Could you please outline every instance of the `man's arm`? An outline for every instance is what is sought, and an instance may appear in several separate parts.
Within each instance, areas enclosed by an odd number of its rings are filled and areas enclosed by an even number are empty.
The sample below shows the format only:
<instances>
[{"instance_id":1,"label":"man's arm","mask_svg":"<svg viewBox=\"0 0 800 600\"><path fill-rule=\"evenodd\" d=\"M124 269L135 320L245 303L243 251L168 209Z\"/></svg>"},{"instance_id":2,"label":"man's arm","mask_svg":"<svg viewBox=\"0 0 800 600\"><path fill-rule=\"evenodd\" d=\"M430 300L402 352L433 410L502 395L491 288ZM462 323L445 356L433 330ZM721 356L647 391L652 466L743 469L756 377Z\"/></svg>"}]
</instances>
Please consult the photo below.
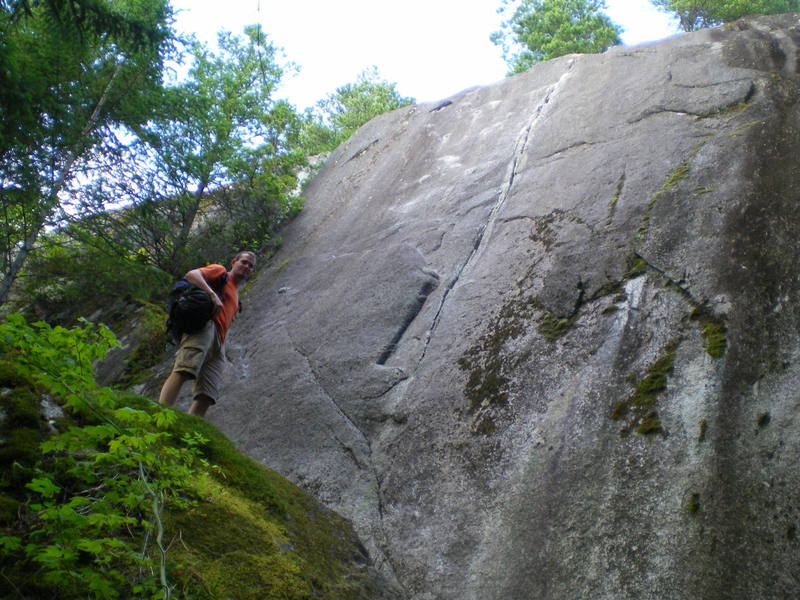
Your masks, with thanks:
<instances>
[{"instance_id":1,"label":"man's arm","mask_svg":"<svg viewBox=\"0 0 800 600\"><path fill-rule=\"evenodd\" d=\"M198 268L190 271L185 274L184 277L188 282L203 290L208 294L215 306L214 314L215 314L221 310L223 305L222 301L214 290L209 285L205 279L200 269Z\"/></svg>"}]
</instances>

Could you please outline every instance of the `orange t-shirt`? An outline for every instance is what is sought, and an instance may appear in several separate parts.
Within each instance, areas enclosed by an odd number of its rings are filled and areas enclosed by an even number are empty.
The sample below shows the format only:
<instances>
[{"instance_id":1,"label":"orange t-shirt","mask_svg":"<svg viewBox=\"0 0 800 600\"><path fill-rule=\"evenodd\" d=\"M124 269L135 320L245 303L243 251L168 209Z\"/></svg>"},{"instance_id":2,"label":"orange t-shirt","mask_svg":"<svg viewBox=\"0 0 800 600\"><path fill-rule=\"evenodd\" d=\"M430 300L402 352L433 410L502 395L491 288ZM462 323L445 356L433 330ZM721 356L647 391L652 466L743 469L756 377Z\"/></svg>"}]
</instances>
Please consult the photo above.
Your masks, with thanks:
<instances>
[{"instance_id":1,"label":"orange t-shirt","mask_svg":"<svg viewBox=\"0 0 800 600\"><path fill-rule=\"evenodd\" d=\"M220 341L224 342L226 334L238 311L239 305L238 290L229 275L224 288L223 308L212 318L215 323L220 337ZM213 288L223 274L227 273L227 269L223 266L218 264L214 264L199 268L202 274L207 283Z\"/></svg>"}]
</instances>

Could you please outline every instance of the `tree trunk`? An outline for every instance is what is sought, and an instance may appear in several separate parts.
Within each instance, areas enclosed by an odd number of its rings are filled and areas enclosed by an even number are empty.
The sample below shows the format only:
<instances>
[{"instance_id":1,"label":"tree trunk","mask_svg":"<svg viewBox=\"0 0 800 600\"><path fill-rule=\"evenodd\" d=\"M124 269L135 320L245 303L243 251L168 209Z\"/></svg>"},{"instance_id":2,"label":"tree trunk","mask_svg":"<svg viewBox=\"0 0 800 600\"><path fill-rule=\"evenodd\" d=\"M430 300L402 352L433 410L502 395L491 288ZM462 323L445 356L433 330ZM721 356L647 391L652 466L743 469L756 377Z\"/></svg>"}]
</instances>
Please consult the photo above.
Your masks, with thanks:
<instances>
[{"instance_id":1,"label":"tree trunk","mask_svg":"<svg viewBox=\"0 0 800 600\"><path fill-rule=\"evenodd\" d=\"M123 62L118 62L116 67L93 111L81 132L78 142L72 150L66 152L62 169L51 187L46 199L37 215L31 231L15 254L13 249L9 249L9 255L13 256L0 284L0 307L7 302L11 287L18 276L38 237L44 227L46 219L59 205L58 195L62 189L77 159L86 148L81 148L80 143L96 128L102 110L107 100L111 89L121 69Z\"/></svg>"}]
</instances>

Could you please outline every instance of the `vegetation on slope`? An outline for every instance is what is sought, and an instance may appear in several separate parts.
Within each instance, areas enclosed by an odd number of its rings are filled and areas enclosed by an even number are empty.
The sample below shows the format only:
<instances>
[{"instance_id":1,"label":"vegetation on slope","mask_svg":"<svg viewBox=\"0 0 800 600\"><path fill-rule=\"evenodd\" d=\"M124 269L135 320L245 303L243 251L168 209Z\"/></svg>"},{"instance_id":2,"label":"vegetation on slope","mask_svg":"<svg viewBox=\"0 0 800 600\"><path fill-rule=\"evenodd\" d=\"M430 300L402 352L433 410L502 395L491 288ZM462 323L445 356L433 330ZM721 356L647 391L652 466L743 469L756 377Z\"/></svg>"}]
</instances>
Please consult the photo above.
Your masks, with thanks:
<instances>
[{"instance_id":1,"label":"vegetation on slope","mask_svg":"<svg viewBox=\"0 0 800 600\"><path fill-rule=\"evenodd\" d=\"M106 328L85 322L74 329L27 323L20 315L10 315L0 326L0 435L4 441L0 455L0 597L14 599L198 598L285 599L375 597L364 554L346 522L323 508L287 480L238 453L231 443L210 423L160 406L149 400L98 386L93 379L92 364L117 342Z\"/></svg>"}]
</instances>

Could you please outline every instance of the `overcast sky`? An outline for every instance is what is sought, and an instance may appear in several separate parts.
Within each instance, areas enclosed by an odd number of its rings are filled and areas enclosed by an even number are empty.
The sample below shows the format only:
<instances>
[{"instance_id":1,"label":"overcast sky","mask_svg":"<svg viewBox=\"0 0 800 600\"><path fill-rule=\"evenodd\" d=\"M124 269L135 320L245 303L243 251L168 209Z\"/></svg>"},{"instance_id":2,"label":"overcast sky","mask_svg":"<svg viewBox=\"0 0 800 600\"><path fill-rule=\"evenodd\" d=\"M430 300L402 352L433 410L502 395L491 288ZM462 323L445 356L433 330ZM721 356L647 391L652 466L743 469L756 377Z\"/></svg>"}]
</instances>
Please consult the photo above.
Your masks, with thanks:
<instances>
[{"instance_id":1,"label":"overcast sky","mask_svg":"<svg viewBox=\"0 0 800 600\"><path fill-rule=\"evenodd\" d=\"M440 100L469 87L491 83L504 77L506 70L500 48L489 42L489 35L500 27L501 16L496 13L501 0L410 0L388 2L377 0L226 0L220 2L199 2L195 0L173 0L172 5L178 11L177 26L181 32L194 32L202 41L213 42L219 28L240 33L245 25L259 23L274 45L282 48L286 59L300 66L300 74L284 81L280 95L287 98L299 109L310 106L342 85L354 81L359 72L372 65L377 66L383 79L396 83L399 92L420 102ZM608 0L608 15L625 30L622 37L626 46L661 39L677 33L676 24L645 0Z\"/></svg>"}]
</instances>

